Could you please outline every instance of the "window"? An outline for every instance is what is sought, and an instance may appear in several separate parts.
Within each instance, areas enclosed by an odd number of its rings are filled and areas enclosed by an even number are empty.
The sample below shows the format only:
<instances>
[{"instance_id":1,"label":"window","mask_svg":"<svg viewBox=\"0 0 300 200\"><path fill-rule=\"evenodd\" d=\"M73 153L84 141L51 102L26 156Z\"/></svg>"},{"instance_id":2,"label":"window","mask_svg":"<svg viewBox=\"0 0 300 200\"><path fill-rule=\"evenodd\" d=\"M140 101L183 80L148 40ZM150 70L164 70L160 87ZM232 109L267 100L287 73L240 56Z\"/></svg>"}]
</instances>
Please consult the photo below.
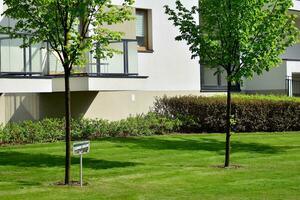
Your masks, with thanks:
<instances>
[{"instance_id":1,"label":"window","mask_svg":"<svg viewBox=\"0 0 300 200\"><path fill-rule=\"evenodd\" d=\"M139 51L145 51L149 50L149 26L148 15L149 11L144 9L137 9L136 12L136 37Z\"/></svg>"},{"instance_id":2,"label":"window","mask_svg":"<svg viewBox=\"0 0 300 200\"><path fill-rule=\"evenodd\" d=\"M206 91L226 91L227 87L226 72L215 74L216 69L212 69L208 67L205 65L201 64L201 90ZM240 91L240 85L238 84L233 84L232 89L234 91Z\"/></svg>"}]
</instances>

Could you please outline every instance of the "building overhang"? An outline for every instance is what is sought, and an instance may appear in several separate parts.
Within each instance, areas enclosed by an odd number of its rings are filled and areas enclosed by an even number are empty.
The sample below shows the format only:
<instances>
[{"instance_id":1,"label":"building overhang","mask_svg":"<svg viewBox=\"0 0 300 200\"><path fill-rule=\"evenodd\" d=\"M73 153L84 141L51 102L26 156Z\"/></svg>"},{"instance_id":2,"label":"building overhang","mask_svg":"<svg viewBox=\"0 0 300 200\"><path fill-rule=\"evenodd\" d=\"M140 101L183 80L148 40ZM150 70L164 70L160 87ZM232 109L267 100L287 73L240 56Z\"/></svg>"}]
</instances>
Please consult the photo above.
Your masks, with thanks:
<instances>
[{"instance_id":1,"label":"building overhang","mask_svg":"<svg viewBox=\"0 0 300 200\"><path fill-rule=\"evenodd\" d=\"M52 92L52 79L44 78L1 78L0 81L0 93L43 93Z\"/></svg>"},{"instance_id":2,"label":"building overhang","mask_svg":"<svg viewBox=\"0 0 300 200\"><path fill-rule=\"evenodd\" d=\"M149 77L145 76L125 77L94 77L84 76L82 77L70 77L70 90L75 92L76 91L122 91L139 90L143 90L145 81ZM42 93L63 92L65 89L64 78L62 77L25 77L22 78L18 77L7 77L5 78L0 78L0 93Z\"/></svg>"},{"instance_id":3,"label":"building overhang","mask_svg":"<svg viewBox=\"0 0 300 200\"><path fill-rule=\"evenodd\" d=\"M300 11L300 1L294 0L293 2L294 4L292 8L289 9L292 11Z\"/></svg>"}]
</instances>

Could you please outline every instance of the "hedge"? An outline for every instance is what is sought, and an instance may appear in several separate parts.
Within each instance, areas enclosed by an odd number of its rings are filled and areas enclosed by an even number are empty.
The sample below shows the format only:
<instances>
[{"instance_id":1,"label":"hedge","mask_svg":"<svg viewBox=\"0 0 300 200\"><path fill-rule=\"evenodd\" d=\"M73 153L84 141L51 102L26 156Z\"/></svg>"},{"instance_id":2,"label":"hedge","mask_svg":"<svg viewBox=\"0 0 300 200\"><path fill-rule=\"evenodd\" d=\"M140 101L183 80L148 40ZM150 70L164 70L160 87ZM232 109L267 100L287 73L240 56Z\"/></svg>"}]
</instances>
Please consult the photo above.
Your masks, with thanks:
<instances>
[{"instance_id":1,"label":"hedge","mask_svg":"<svg viewBox=\"0 0 300 200\"><path fill-rule=\"evenodd\" d=\"M95 139L105 137L117 137L136 136L147 135L164 134L177 131L180 125L180 121L160 116L151 112L147 114L132 116L119 121L113 121L111 122L107 120L97 119L72 119L71 124L72 139L76 140ZM40 121L26 121L18 123L10 123L0 128L0 144L20 144L31 143L52 142L64 140L64 119L52 118L47 118Z\"/></svg>"},{"instance_id":2,"label":"hedge","mask_svg":"<svg viewBox=\"0 0 300 200\"><path fill-rule=\"evenodd\" d=\"M116 121L111 121L99 119L72 119L71 123L72 137L73 140L95 139L105 137L147 136L150 135L165 134L175 132L192 133L201 133L224 132L226 122L225 118L226 114L226 96L211 97L191 96L182 96L180 97L164 97L156 100L153 111L147 114L132 116L122 120ZM300 98L294 98L271 96L259 96L233 95L233 101L232 112L234 121L233 130L237 132L263 132L300 131ZM39 121L26 121L18 123L10 123L5 126L0 126L0 144L20 144L42 142L52 142L64 140L64 119L52 118L47 118Z\"/></svg>"},{"instance_id":3,"label":"hedge","mask_svg":"<svg viewBox=\"0 0 300 200\"><path fill-rule=\"evenodd\" d=\"M232 117L236 123L233 126L233 130L237 132L263 132L286 131L300 131L300 102L298 98L279 97L273 96L249 95L233 95L232 112ZM172 119L177 119L181 121L180 132L196 132L200 133L205 132L224 132L226 123L226 96L205 97L199 96L183 96L179 97L163 97L156 100L154 110L156 113Z\"/></svg>"}]
</instances>

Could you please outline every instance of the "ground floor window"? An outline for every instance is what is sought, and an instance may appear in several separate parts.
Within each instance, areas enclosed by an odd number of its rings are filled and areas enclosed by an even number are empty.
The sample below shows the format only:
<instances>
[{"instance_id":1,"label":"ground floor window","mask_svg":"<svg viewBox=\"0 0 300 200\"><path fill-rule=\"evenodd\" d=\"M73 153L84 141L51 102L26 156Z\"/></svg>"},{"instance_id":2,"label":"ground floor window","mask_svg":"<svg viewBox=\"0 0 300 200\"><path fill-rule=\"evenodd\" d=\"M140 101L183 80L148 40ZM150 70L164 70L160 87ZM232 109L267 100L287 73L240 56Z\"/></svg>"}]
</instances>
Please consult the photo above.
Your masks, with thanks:
<instances>
[{"instance_id":1,"label":"ground floor window","mask_svg":"<svg viewBox=\"0 0 300 200\"><path fill-rule=\"evenodd\" d=\"M220 73L214 73L217 71L214 69L212 69L205 65L201 65L201 90L214 91L223 91L227 90L227 83L226 76L226 72ZM240 90L240 86L238 85L233 85L233 90L238 91Z\"/></svg>"}]
</instances>

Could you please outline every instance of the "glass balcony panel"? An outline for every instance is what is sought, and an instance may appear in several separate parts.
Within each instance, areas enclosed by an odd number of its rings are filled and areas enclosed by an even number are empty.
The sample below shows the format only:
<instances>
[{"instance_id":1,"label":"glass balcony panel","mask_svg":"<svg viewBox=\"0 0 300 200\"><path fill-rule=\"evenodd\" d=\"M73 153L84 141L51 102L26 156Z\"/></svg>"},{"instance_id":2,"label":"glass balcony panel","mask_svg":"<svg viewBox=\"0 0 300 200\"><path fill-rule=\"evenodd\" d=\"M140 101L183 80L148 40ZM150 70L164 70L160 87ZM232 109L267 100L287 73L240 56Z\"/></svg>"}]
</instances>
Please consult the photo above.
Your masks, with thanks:
<instances>
[{"instance_id":1,"label":"glass balcony panel","mask_svg":"<svg viewBox=\"0 0 300 200\"><path fill-rule=\"evenodd\" d=\"M117 54L113 54L115 55L111 58L102 59L100 62L101 69L101 73L124 73L124 55L123 53L119 53ZM114 42L110 44L111 49L112 48L120 51L123 52L123 42Z\"/></svg>"},{"instance_id":2,"label":"glass balcony panel","mask_svg":"<svg viewBox=\"0 0 300 200\"><path fill-rule=\"evenodd\" d=\"M89 58L88 71L87 69L88 73L95 74L97 73L97 60L94 56L92 52L89 53Z\"/></svg>"},{"instance_id":3,"label":"glass balcony panel","mask_svg":"<svg viewBox=\"0 0 300 200\"><path fill-rule=\"evenodd\" d=\"M59 56L56 52L52 51L48 52L46 43L37 44L26 48L20 48L24 41L23 39L11 39L8 35L0 34L0 71L3 72L11 73L11 75L48 75L63 74L64 72ZM138 74L138 66L137 43L136 41L125 40L120 42L113 42L109 45L114 49L118 50L122 53L117 53L111 58L102 59L102 60L95 59L92 53L87 54L88 61L86 65L73 67L73 73L79 73L104 74Z\"/></svg>"},{"instance_id":4,"label":"glass balcony panel","mask_svg":"<svg viewBox=\"0 0 300 200\"><path fill-rule=\"evenodd\" d=\"M128 73L131 74L137 74L138 72L138 59L137 46L137 42L135 41L132 41L128 42Z\"/></svg>"},{"instance_id":5,"label":"glass balcony panel","mask_svg":"<svg viewBox=\"0 0 300 200\"><path fill-rule=\"evenodd\" d=\"M29 63L29 59L31 58L31 72L36 73L43 73L43 74L47 73L47 53L46 44L42 43L40 44L32 45L31 50L31 57L27 57L26 65L30 67L28 63Z\"/></svg>"},{"instance_id":6,"label":"glass balcony panel","mask_svg":"<svg viewBox=\"0 0 300 200\"><path fill-rule=\"evenodd\" d=\"M49 55L49 74L52 75L59 74L63 74L64 72L64 70L60 60L59 59L59 55L55 52L51 51L48 55Z\"/></svg>"},{"instance_id":7,"label":"glass balcony panel","mask_svg":"<svg viewBox=\"0 0 300 200\"><path fill-rule=\"evenodd\" d=\"M11 39L2 35L1 36L0 40L1 44L1 72L24 72L24 49L20 48L20 45L24 44L23 43L23 39Z\"/></svg>"}]
</instances>

